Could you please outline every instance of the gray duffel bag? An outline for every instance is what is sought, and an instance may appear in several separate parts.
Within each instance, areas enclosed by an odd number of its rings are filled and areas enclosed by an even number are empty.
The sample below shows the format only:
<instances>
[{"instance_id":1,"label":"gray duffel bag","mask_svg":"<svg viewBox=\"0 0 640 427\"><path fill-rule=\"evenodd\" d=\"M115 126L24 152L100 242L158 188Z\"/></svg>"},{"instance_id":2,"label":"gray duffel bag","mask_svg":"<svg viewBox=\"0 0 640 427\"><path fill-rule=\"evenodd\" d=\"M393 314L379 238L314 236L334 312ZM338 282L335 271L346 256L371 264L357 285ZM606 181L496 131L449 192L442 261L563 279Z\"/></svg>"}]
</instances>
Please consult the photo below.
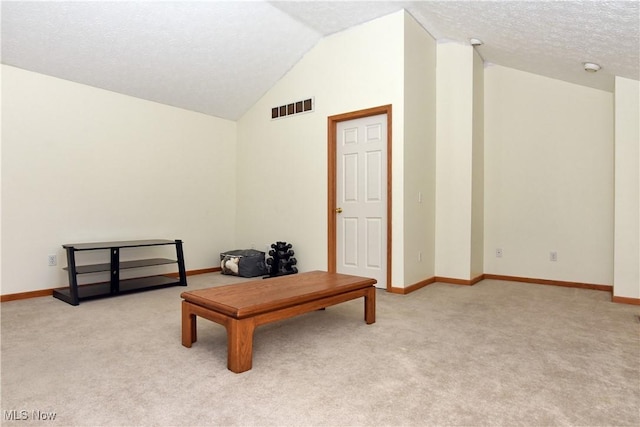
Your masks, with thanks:
<instances>
[{"instance_id":1,"label":"gray duffel bag","mask_svg":"<svg viewBox=\"0 0 640 427\"><path fill-rule=\"evenodd\" d=\"M220 254L220 262L222 274L234 275L244 277L253 277L267 274L265 259L265 252L260 251L253 249L243 249L239 250L233 250L224 252Z\"/></svg>"}]
</instances>

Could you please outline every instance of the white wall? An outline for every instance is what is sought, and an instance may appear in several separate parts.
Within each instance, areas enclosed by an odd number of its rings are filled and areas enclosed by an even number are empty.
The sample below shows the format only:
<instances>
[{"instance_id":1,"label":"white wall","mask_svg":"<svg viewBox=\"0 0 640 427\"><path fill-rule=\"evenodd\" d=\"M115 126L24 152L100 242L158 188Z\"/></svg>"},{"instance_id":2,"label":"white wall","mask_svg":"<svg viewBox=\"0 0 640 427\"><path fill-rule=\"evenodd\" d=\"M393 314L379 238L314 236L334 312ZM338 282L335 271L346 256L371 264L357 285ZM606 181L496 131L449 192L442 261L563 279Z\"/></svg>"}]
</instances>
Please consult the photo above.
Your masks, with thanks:
<instances>
[{"instance_id":1,"label":"white wall","mask_svg":"<svg viewBox=\"0 0 640 427\"><path fill-rule=\"evenodd\" d=\"M63 267L67 262L61 245L65 243L153 238L183 239L187 270L216 266L219 252L234 247L235 209L235 153L236 127L235 123L2 65L2 273L1 294L9 294L68 285ZM58 267L47 267L48 254L58 255ZM177 272L177 265L169 269Z\"/></svg>"},{"instance_id":2,"label":"white wall","mask_svg":"<svg viewBox=\"0 0 640 427\"><path fill-rule=\"evenodd\" d=\"M500 66L492 66L485 69L485 273L598 284L611 284L613 279L613 94ZM557 251L558 262L550 262L549 251ZM495 248L503 248L503 258L495 258Z\"/></svg>"},{"instance_id":3,"label":"white wall","mask_svg":"<svg viewBox=\"0 0 640 427\"><path fill-rule=\"evenodd\" d=\"M614 296L640 299L640 171L640 81L616 77L615 84L615 203Z\"/></svg>"},{"instance_id":4,"label":"white wall","mask_svg":"<svg viewBox=\"0 0 640 427\"><path fill-rule=\"evenodd\" d=\"M435 275L435 181L436 161L435 157L436 143L435 137L436 129L436 85L436 41L407 13L405 19L404 67L405 91L405 115L404 166L403 170L404 190L404 282L396 284L412 285Z\"/></svg>"},{"instance_id":5,"label":"white wall","mask_svg":"<svg viewBox=\"0 0 640 427\"><path fill-rule=\"evenodd\" d=\"M238 247L249 247L253 244L260 249L277 240L284 240L293 244L300 271L327 269L327 117L333 115L389 104L393 105L393 171L393 228L401 228L403 217L403 113L404 12L400 11L323 39L238 121L237 182L238 189L236 234ZM271 108L315 96L315 112L271 121ZM403 258L394 256L392 270L393 284L402 283ZM396 233L393 238L393 253L401 253L403 246L403 236Z\"/></svg>"},{"instance_id":6,"label":"white wall","mask_svg":"<svg viewBox=\"0 0 640 427\"><path fill-rule=\"evenodd\" d=\"M293 242L301 271L327 268L327 116L388 104L393 104L393 286L404 287L436 275L467 280L484 273L606 284L613 283L613 94L497 66L482 71L481 59L469 45L438 44L407 14L401 11L323 39L236 124L231 122L8 67L2 65L2 234L2 295L66 285L62 243L159 237L184 239L187 270L216 266L219 251L255 246L260 249L277 240ZM619 79L616 100L619 190L629 198L616 198L616 245L638 249L638 165L630 154L637 148L637 83ZM616 295L638 298L638 263L633 251L616 247ZM315 96L315 112L271 121L271 107ZM46 256L58 254L59 267L46 267ZM549 250L558 251L558 262L549 262ZM496 247L503 248L504 258L495 259Z\"/></svg>"},{"instance_id":7,"label":"white wall","mask_svg":"<svg viewBox=\"0 0 640 427\"><path fill-rule=\"evenodd\" d=\"M471 251L472 203L473 103L474 96L473 85L473 48L469 45L453 43L440 43L437 47L437 94L436 203L436 276L466 280L470 279Z\"/></svg>"}]
</instances>

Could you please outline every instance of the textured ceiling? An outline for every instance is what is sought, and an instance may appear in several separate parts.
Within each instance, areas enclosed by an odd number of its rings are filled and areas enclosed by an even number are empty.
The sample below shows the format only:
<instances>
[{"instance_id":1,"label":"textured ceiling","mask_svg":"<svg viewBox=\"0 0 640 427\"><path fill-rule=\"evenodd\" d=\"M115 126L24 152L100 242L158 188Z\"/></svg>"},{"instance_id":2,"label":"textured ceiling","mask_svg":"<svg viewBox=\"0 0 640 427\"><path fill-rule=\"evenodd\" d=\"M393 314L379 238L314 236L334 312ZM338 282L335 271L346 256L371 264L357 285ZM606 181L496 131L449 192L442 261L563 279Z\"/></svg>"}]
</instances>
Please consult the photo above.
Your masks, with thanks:
<instances>
[{"instance_id":1,"label":"textured ceiling","mask_svg":"<svg viewBox=\"0 0 640 427\"><path fill-rule=\"evenodd\" d=\"M323 37L404 8L439 42L452 41L467 43L470 37L478 37L486 43L477 49L485 61L592 87L612 91L614 75L640 80L640 1L356 1L332 2L316 1L274 2L250 1L112 2L58 2L2 1L2 63L77 82L219 117L236 120L247 110ZM598 63L604 68L596 74L586 73L581 63L586 61Z\"/></svg>"}]
</instances>

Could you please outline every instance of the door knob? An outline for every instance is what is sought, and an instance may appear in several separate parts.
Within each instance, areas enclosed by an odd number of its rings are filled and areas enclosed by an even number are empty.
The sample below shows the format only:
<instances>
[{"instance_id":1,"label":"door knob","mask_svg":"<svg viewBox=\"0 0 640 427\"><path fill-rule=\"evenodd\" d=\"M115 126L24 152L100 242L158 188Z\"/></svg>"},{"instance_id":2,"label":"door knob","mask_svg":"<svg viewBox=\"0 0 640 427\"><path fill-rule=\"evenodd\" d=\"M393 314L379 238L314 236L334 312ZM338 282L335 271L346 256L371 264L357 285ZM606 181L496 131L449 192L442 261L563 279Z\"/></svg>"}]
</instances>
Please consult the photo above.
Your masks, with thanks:
<instances>
[{"instance_id":1,"label":"door knob","mask_svg":"<svg viewBox=\"0 0 640 427\"><path fill-rule=\"evenodd\" d=\"M342 209L342 208L339 207L335 209L335 212L339 214L340 212L341 214L343 210Z\"/></svg>"}]
</instances>

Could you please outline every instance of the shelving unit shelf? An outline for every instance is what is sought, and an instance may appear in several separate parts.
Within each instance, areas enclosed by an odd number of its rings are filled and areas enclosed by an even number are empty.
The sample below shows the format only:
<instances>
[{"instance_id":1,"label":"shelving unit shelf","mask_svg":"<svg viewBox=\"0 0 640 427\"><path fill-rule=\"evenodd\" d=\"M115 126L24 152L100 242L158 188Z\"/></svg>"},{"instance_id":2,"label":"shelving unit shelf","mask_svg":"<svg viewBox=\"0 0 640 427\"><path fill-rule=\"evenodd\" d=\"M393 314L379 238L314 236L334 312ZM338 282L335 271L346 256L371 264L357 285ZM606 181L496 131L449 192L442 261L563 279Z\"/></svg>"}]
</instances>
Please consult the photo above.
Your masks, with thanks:
<instances>
[{"instance_id":1,"label":"shelving unit shelf","mask_svg":"<svg viewBox=\"0 0 640 427\"><path fill-rule=\"evenodd\" d=\"M80 301L173 286L187 286L182 240L172 240L156 239L154 240L140 240L109 242L99 242L62 245L67 255L67 269L69 280L69 287L54 290L53 296L72 305L78 305ZM164 258L152 258L127 261L120 261L120 253L122 249L142 247L161 246L164 245L175 245L176 255L176 260ZM164 275L160 275L127 279L120 279L120 270L164 265L178 263L178 279ZM109 250L110 256L110 263L104 263L84 265L76 265L76 252L83 251L95 251L97 250ZM96 283L79 286L77 278L79 274L97 273L100 272L110 272L110 282Z\"/></svg>"}]
</instances>

